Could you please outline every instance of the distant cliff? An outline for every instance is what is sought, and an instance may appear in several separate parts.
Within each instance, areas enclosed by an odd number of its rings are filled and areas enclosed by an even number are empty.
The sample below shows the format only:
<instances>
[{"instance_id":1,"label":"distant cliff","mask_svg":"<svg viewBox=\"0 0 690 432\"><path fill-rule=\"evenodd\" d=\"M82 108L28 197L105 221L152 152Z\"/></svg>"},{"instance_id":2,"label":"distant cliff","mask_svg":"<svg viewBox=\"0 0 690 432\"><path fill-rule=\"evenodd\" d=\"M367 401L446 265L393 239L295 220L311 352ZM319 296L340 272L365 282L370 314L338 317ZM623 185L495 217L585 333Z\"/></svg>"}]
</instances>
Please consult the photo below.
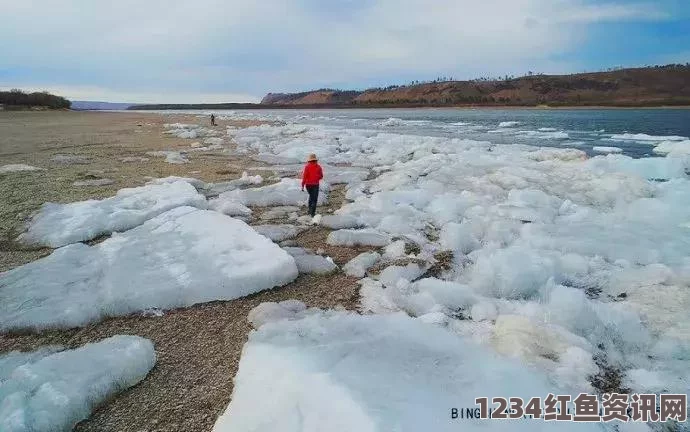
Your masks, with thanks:
<instances>
[{"instance_id":1,"label":"distant cliff","mask_svg":"<svg viewBox=\"0 0 690 432\"><path fill-rule=\"evenodd\" d=\"M373 107L460 106L469 105L492 106L641 106L690 105L690 65L669 65L654 67L623 69L606 72L586 73L567 75L534 75L498 80L438 81L419 84L396 86L359 91L326 89L297 93L269 93L261 102L261 106L270 107Z\"/></svg>"}]
</instances>

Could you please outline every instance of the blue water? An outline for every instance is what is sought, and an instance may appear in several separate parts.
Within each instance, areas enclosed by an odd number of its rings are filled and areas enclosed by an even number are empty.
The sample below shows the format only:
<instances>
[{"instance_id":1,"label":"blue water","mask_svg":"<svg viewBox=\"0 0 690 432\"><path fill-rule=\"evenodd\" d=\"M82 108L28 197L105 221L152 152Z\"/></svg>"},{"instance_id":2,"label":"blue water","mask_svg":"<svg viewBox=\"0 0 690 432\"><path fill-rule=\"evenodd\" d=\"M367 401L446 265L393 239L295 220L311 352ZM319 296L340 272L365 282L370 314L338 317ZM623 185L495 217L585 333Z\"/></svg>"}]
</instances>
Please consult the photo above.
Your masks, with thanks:
<instances>
[{"instance_id":1,"label":"blue water","mask_svg":"<svg viewBox=\"0 0 690 432\"><path fill-rule=\"evenodd\" d=\"M332 125L350 128L383 130L398 133L453 137L487 141L497 144L520 144L577 148L594 155L593 147L619 147L624 154L637 158L654 156L653 147L663 140L662 136L690 137L690 109L454 109L440 108L436 109L353 109L331 110L283 110L235 111L236 114L254 114L260 117L268 116L281 120L310 124ZM612 136L620 134L646 134L652 136L651 140L627 139L616 139ZM500 122L519 122L511 127L499 127Z\"/></svg>"}]
</instances>

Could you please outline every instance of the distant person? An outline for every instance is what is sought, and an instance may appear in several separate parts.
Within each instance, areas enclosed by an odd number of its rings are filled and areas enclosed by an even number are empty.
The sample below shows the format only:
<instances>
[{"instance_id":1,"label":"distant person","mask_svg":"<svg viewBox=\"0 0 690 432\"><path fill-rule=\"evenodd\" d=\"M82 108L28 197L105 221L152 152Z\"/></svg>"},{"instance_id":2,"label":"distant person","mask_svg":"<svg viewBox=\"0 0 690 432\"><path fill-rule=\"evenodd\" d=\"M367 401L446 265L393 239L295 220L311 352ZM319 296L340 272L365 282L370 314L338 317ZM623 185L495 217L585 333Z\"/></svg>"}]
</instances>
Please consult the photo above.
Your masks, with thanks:
<instances>
[{"instance_id":1,"label":"distant person","mask_svg":"<svg viewBox=\"0 0 690 432\"><path fill-rule=\"evenodd\" d=\"M303 170L302 177L302 191L304 191L305 187L309 195L308 208L309 206L309 213L313 218L316 214L316 210L319 191L319 183L323 176L323 172L321 167L318 163L317 157L315 154L311 154L308 158Z\"/></svg>"},{"instance_id":2,"label":"distant person","mask_svg":"<svg viewBox=\"0 0 690 432\"><path fill-rule=\"evenodd\" d=\"M212 126L216 126L215 119L215 115L213 114L212 113L210 118L211 120L211 124Z\"/></svg>"}]
</instances>

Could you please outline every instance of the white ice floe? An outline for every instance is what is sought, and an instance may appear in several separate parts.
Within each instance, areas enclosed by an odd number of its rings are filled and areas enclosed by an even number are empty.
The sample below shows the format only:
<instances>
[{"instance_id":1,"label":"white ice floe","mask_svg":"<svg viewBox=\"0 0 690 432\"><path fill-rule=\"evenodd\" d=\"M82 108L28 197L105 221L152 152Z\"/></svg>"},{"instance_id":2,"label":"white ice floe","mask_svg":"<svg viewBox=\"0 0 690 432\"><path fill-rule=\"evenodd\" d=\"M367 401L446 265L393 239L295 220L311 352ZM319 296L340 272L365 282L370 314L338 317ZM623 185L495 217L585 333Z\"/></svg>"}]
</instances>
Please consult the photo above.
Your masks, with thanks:
<instances>
[{"instance_id":1,"label":"white ice floe","mask_svg":"<svg viewBox=\"0 0 690 432\"><path fill-rule=\"evenodd\" d=\"M209 209L219 212L228 216L238 217L248 217L252 215L252 210L240 203L236 201L219 199L213 199L208 202Z\"/></svg>"},{"instance_id":2,"label":"white ice floe","mask_svg":"<svg viewBox=\"0 0 690 432\"><path fill-rule=\"evenodd\" d=\"M256 232L266 237L275 242L279 242L296 237L300 233L301 229L294 225L286 224L279 224L275 225L269 224L264 225L251 226Z\"/></svg>"},{"instance_id":3,"label":"white ice floe","mask_svg":"<svg viewBox=\"0 0 690 432\"><path fill-rule=\"evenodd\" d=\"M391 260L403 257L405 254L406 244L404 240L397 240L385 247L383 257L384 259Z\"/></svg>"},{"instance_id":4,"label":"white ice floe","mask_svg":"<svg viewBox=\"0 0 690 432\"><path fill-rule=\"evenodd\" d=\"M357 228L362 226L361 225L356 217L347 215L324 215L321 221L321 225L333 229Z\"/></svg>"},{"instance_id":5,"label":"white ice floe","mask_svg":"<svg viewBox=\"0 0 690 432\"><path fill-rule=\"evenodd\" d=\"M179 182L183 182L188 183L197 189L204 189L211 186L201 180L194 178L186 177L170 176L162 178L155 178L147 181L146 185L160 185L174 183Z\"/></svg>"},{"instance_id":6,"label":"white ice floe","mask_svg":"<svg viewBox=\"0 0 690 432\"><path fill-rule=\"evenodd\" d=\"M327 243L331 245L348 246L376 246L378 247L385 246L390 243L390 239L387 235L375 230L369 229L354 230L350 229L341 229L330 233L327 238Z\"/></svg>"},{"instance_id":7,"label":"white ice floe","mask_svg":"<svg viewBox=\"0 0 690 432\"><path fill-rule=\"evenodd\" d=\"M256 330L267 323L285 319L299 319L307 308L303 302L293 299L277 302L264 302L253 308L248 314L247 319Z\"/></svg>"},{"instance_id":8,"label":"white ice floe","mask_svg":"<svg viewBox=\"0 0 690 432\"><path fill-rule=\"evenodd\" d=\"M569 134L563 131L539 131L528 130L524 131L520 131L516 132L518 136L529 138L546 139L550 139L561 140L569 138Z\"/></svg>"},{"instance_id":9,"label":"white ice floe","mask_svg":"<svg viewBox=\"0 0 690 432\"><path fill-rule=\"evenodd\" d=\"M147 220L172 208L187 205L203 208L207 206L206 199L196 191L194 187L184 181L122 189L113 197L101 200L90 200L66 204L46 203L31 220L26 231L19 238L23 243L57 247L88 240L117 231L123 231L140 225Z\"/></svg>"},{"instance_id":10,"label":"white ice floe","mask_svg":"<svg viewBox=\"0 0 690 432\"><path fill-rule=\"evenodd\" d=\"M431 256L441 250L452 250L452 256L432 270L446 280L408 281L403 277L385 285L369 278L362 281L362 309L376 312L401 311L447 327L459 336L490 347L497 322L506 322L502 316L520 316L530 321L517 324L526 335L538 332L562 334L555 340L568 341L568 347L547 347L545 372L550 378L566 380L585 391L592 359L601 359L625 376L626 371L652 371L668 388L681 393L687 391L690 347L690 315L686 314L690 284L690 178L690 160L683 154L682 137L627 136L618 133L614 138L657 145L661 150L675 149L665 157L634 158L617 153L588 158L583 150L533 146L537 142L565 139L571 131L503 128L502 139L513 135L519 144L503 145L482 141L405 133L408 123L381 129L377 119L360 121L370 129L323 124L296 124L266 125L230 131L239 153L258 154L284 164L284 175L296 175L306 152L315 151L324 165L349 165L369 170L374 177L347 183L345 204L332 215L323 216L322 225L336 229L365 228L386 237L377 247L399 238L419 246L420 269L435 264ZM349 233L334 232L338 244L356 244ZM539 364L529 354L515 357L526 365ZM593 143L573 130L589 147ZM643 374L630 382L645 382ZM527 353L539 353L541 349L532 347ZM589 346L575 344L584 338Z\"/></svg>"},{"instance_id":11,"label":"white ice floe","mask_svg":"<svg viewBox=\"0 0 690 432\"><path fill-rule=\"evenodd\" d=\"M624 150L618 147L600 146L593 146L592 150L597 153L622 153Z\"/></svg>"},{"instance_id":12,"label":"white ice floe","mask_svg":"<svg viewBox=\"0 0 690 432\"><path fill-rule=\"evenodd\" d=\"M463 430L546 430L600 430L600 424L553 423L536 420L486 421L465 417L464 407L475 408L475 397L515 396L526 399L551 393L571 393L569 388L551 381L538 370L524 368L512 361L499 357L488 349L460 339L449 330L401 315L364 316L342 312L321 312L301 306L296 312L276 304L255 308L251 313L260 328L251 334L243 350L230 405L215 423L214 432L254 431L259 432L338 431L457 431L460 424ZM452 420L449 413L451 407L463 408L463 418ZM256 410L259 405L267 409Z\"/></svg>"},{"instance_id":13,"label":"white ice floe","mask_svg":"<svg viewBox=\"0 0 690 432\"><path fill-rule=\"evenodd\" d=\"M404 266L392 265L387 267L378 275L378 279L386 288L396 287L401 281L408 282L415 280L423 274L425 270L425 268L415 263L410 263Z\"/></svg>"},{"instance_id":14,"label":"white ice floe","mask_svg":"<svg viewBox=\"0 0 690 432\"><path fill-rule=\"evenodd\" d=\"M262 184L264 180L261 175L250 176L246 171L242 173L240 178L228 181L209 184L206 186L207 190L206 192L207 196L217 196L225 192L248 186L254 186ZM233 200L231 197L225 199Z\"/></svg>"},{"instance_id":15,"label":"white ice floe","mask_svg":"<svg viewBox=\"0 0 690 432\"><path fill-rule=\"evenodd\" d=\"M146 154L152 156L164 156L167 163L174 164L179 164L188 163L189 161L186 156L186 155L181 152L177 151L155 151L151 152L147 152Z\"/></svg>"},{"instance_id":16,"label":"white ice floe","mask_svg":"<svg viewBox=\"0 0 690 432\"><path fill-rule=\"evenodd\" d=\"M505 121L499 123L498 127L502 128L506 128L518 126L521 123L517 121Z\"/></svg>"},{"instance_id":17,"label":"white ice floe","mask_svg":"<svg viewBox=\"0 0 690 432\"><path fill-rule=\"evenodd\" d=\"M8 432L42 432L70 430L80 421L87 418L95 408L119 392L133 386L143 379L153 367L156 361L154 347L150 340L135 336L119 335L72 350L59 351L58 347L48 347L32 352L11 352L0 356L0 430Z\"/></svg>"},{"instance_id":18,"label":"white ice floe","mask_svg":"<svg viewBox=\"0 0 690 432\"><path fill-rule=\"evenodd\" d=\"M258 234L243 222L215 212L188 207L179 207L162 214L127 232L115 234L110 238L94 246L77 244L58 249L47 257L0 274L0 290L2 297L0 308L0 330L23 328L35 329L82 326L107 316L124 315L149 308L171 309L214 300L229 300L291 282L297 275L297 268L293 258L268 239Z\"/></svg>"},{"instance_id":19,"label":"white ice floe","mask_svg":"<svg viewBox=\"0 0 690 432\"><path fill-rule=\"evenodd\" d=\"M683 156L690 155L690 140L685 140L681 141L664 141L657 144L653 150L654 153L666 155L666 154L677 155L681 155Z\"/></svg>"},{"instance_id":20,"label":"white ice floe","mask_svg":"<svg viewBox=\"0 0 690 432\"><path fill-rule=\"evenodd\" d=\"M342 267L346 275L358 278L363 278L369 268L376 264L381 257L380 253L374 252L364 252L351 260Z\"/></svg>"},{"instance_id":21,"label":"white ice floe","mask_svg":"<svg viewBox=\"0 0 690 432\"><path fill-rule=\"evenodd\" d=\"M650 135L642 133L638 134L625 133L623 134L615 134L611 135L611 140L628 141L640 141L647 142L647 141L651 143L665 141L679 141L688 140L688 137L678 136L662 136Z\"/></svg>"},{"instance_id":22,"label":"white ice floe","mask_svg":"<svg viewBox=\"0 0 690 432\"><path fill-rule=\"evenodd\" d=\"M332 272L337 269L337 265L333 262L332 258L314 254L303 248L297 247L286 247L284 248L295 260L299 273L316 274L327 274Z\"/></svg>"},{"instance_id":23,"label":"white ice floe","mask_svg":"<svg viewBox=\"0 0 690 432\"><path fill-rule=\"evenodd\" d=\"M73 182L73 186L103 186L110 185L114 183L114 180L106 178L103 178L99 179L94 179L82 180Z\"/></svg>"},{"instance_id":24,"label":"white ice floe","mask_svg":"<svg viewBox=\"0 0 690 432\"><path fill-rule=\"evenodd\" d=\"M594 172L611 174L616 172L621 173L626 173L648 179L660 179L669 180L675 178L684 178L686 172L690 167L690 159L673 155L670 157L639 158L635 159L628 156L617 154L610 154L605 157L601 156L592 158L586 162L587 167Z\"/></svg>"},{"instance_id":25,"label":"white ice floe","mask_svg":"<svg viewBox=\"0 0 690 432\"><path fill-rule=\"evenodd\" d=\"M0 174L4 174L8 173L28 171L41 171L45 169L39 168L34 166L23 164L8 164L0 166Z\"/></svg>"}]
</instances>

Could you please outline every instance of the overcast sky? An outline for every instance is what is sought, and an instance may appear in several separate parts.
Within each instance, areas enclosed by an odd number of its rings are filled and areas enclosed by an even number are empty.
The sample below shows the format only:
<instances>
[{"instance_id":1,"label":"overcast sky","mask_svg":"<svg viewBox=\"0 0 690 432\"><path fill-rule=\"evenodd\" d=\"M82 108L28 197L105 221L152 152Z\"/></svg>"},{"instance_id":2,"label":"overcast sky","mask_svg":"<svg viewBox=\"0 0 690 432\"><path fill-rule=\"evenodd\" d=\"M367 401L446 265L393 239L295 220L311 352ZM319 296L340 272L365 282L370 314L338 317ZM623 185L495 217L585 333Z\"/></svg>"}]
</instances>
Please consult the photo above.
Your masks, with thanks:
<instances>
[{"instance_id":1,"label":"overcast sky","mask_svg":"<svg viewBox=\"0 0 690 432\"><path fill-rule=\"evenodd\" d=\"M534 72L563 73L597 70L618 65L629 66L690 61L690 1L584 0L269 0L66 0L60 1L0 0L0 87L51 91L75 100L102 100L118 102L255 102L268 92L299 91L322 87L361 88L449 76L460 79Z\"/></svg>"}]
</instances>

